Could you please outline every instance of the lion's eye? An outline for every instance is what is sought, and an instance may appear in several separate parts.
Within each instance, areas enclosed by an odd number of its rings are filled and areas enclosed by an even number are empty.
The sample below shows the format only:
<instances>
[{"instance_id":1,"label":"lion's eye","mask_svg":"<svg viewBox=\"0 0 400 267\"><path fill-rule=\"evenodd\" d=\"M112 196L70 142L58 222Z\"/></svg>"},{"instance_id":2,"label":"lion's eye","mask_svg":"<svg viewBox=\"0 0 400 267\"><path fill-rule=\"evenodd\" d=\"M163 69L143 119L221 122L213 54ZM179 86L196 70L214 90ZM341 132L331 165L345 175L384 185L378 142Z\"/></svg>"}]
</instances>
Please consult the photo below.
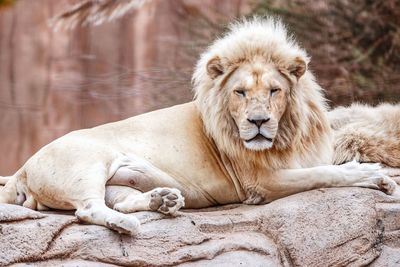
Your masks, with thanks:
<instances>
[{"instance_id":1,"label":"lion's eye","mask_svg":"<svg viewBox=\"0 0 400 267\"><path fill-rule=\"evenodd\" d=\"M238 89L240 90L236 90L234 91L235 93L236 94L240 96L244 97L246 94L244 90Z\"/></svg>"},{"instance_id":2,"label":"lion's eye","mask_svg":"<svg viewBox=\"0 0 400 267\"><path fill-rule=\"evenodd\" d=\"M280 88L272 88L270 92L271 96L273 95L281 90Z\"/></svg>"}]
</instances>

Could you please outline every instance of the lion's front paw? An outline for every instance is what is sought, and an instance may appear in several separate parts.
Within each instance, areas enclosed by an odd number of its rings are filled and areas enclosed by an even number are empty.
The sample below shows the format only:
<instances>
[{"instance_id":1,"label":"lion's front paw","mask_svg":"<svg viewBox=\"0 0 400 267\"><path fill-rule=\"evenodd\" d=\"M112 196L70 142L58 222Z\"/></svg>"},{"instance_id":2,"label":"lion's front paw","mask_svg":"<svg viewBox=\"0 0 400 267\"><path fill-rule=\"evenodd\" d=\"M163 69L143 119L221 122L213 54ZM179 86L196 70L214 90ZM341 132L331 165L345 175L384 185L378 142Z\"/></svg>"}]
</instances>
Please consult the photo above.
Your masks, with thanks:
<instances>
[{"instance_id":1,"label":"lion's front paw","mask_svg":"<svg viewBox=\"0 0 400 267\"><path fill-rule=\"evenodd\" d=\"M177 211L184 206L184 198L179 190L174 188L157 188L152 190L150 203L149 206L151 210L160 212L164 214L172 215L176 215Z\"/></svg>"},{"instance_id":2,"label":"lion's front paw","mask_svg":"<svg viewBox=\"0 0 400 267\"><path fill-rule=\"evenodd\" d=\"M378 187L379 190L381 190L387 194L391 195L392 194L393 194L396 189L397 183L390 178L385 176L381 176L383 177L376 177L367 179L369 180Z\"/></svg>"},{"instance_id":3,"label":"lion's front paw","mask_svg":"<svg viewBox=\"0 0 400 267\"><path fill-rule=\"evenodd\" d=\"M391 195L395 192L397 185L397 183L395 181L388 177L382 177L380 181L380 182L379 186L381 190L390 195Z\"/></svg>"},{"instance_id":4,"label":"lion's front paw","mask_svg":"<svg viewBox=\"0 0 400 267\"><path fill-rule=\"evenodd\" d=\"M342 165L341 164L342 170L347 178L353 181L353 186L356 186L368 188L380 190L388 194L393 194L396 189L396 182L387 176L379 163L360 163L353 161Z\"/></svg>"},{"instance_id":5,"label":"lion's front paw","mask_svg":"<svg viewBox=\"0 0 400 267\"><path fill-rule=\"evenodd\" d=\"M387 194L391 195L395 192L397 185L393 180L388 177L373 177L369 178L365 178L360 182L354 184L354 186L356 186L374 189L380 190L386 193Z\"/></svg>"}]
</instances>

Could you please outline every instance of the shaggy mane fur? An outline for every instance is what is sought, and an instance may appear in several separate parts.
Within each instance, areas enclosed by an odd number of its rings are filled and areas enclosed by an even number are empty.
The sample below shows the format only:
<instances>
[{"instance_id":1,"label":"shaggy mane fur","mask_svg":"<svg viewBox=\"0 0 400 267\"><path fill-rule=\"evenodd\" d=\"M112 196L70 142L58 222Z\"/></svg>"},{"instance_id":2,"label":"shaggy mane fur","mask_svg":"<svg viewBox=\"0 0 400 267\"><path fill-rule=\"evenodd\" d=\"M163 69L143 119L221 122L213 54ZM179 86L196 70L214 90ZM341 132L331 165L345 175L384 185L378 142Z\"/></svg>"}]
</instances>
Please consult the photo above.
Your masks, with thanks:
<instances>
[{"instance_id":1,"label":"shaggy mane fur","mask_svg":"<svg viewBox=\"0 0 400 267\"><path fill-rule=\"evenodd\" d=\"M228 97L225 90L221 90L221 86L235 68L244 62L252 62L261 57L268 63L272 63L278 68L287 68L296 58L300 58L308 64L309 58L306 53L287 32L286 28L279 19L271 18L256 18L245 20L231 24L227 33L217 40L201 55L194 72L192 80L194 85L195 100L202 117L206 133L214 140L220 151L226 154L231 160L251 163L253 168L259 166L269 166L274 169L312 166L321 163L329 163L331 155L331 140L330 127L326 115L326 101L322 94L322 90L308 69L297 82L292 83L288 106L280 122L277 136L271 149L259 152L246 149L239 138L233 120L230 116L228 108ZM219 57L226 70L220 79L212 79L208 76L206 68L208 62L215 57Z\"/></svg>"}]
</instances>

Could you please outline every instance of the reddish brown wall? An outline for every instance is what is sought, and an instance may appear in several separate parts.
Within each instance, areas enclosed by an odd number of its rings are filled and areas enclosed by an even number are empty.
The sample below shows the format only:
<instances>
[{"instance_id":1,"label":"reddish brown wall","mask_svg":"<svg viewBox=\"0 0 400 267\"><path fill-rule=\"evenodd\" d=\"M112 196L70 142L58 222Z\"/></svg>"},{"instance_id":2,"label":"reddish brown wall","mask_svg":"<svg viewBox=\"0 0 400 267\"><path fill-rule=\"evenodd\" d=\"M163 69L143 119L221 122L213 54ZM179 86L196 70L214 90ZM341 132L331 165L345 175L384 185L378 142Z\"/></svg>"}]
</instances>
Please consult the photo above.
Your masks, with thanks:
<instances>
[{"instance_id":1,"label":"reddish brown wall","mask_svg":"<svg viewBox=\"0 0 400 267\"><path fill-rule=\"evenodd\" d=\"M193 42L196 38L192 31L198 32L197 25L192 23L194 16L200 20L204 17L217 24L222 22L215 17L228 19L249 11L248 4L240 0L154 0L137 11L126 16L122 19L96 27L54 32L47 25L48 19L57 14L76 1L60 0L18 0L13 7L0 10L0 152L0 175L12 174L31 155L46 143L72 130L96 125L124 118L147 111L191 100L191 95L189 83L190 73L201 44ZM204 31L211 39L212 31L205 27Z\"/></svg>"}]
</instances>

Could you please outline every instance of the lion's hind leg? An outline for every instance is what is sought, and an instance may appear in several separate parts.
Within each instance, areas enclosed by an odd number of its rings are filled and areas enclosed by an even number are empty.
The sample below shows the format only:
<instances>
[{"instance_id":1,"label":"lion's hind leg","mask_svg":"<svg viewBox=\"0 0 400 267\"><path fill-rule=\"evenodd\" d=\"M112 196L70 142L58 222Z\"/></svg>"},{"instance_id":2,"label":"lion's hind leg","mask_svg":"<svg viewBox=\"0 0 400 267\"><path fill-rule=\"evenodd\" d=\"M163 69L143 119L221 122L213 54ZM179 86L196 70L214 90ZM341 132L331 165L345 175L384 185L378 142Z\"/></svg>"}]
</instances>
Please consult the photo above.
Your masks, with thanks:
<instances>
[{"instance_id":1,"label":"lion's hind leg","mask_svg":"<svg viewBox=\"0 0 400 267\"><path fill-rule=\"evenodd\" d=\"M113 197L106 197L107 200L115 210L125 213L130 213L138 211L157 211L164 214L175 216L180 208L184 207L184 198L179 190L175 188L159 187L144 193L134 189L126 187L114 186L107 186L107 194L108 196L112 195L120 199L112 200ZM124 195L121 198L120 194Z\"/></svg>"},{"instance_id":2,"label":"lion's hind leg","mask_svg":"<svg viewBox=\"0 0 400 267\"><path fill-rule=\"evenodd\" d=\"M140 191L141 192L146 192L158 187L163 187L178 188L181 190L183 190L182 186L172 177L168 174L159 169L143 158L131 155L125 159L124 165L117 169L113 176L107 181L107 185L116 186L118 185L131 187Z\"/></svg>"},{"instance_id":3,"label":"lion's hind leg","mask_svg":"<svg viewBox=\"0 0 400 267\"><path fill-rule=\"evenodd\" d=\"M29 208L35 210L44 211L49 209L49 208L36 200L30 193L26 193L24 197L21 199L26 199L22 202L22 206L26 207L24 208ZM17 198L17 202L18 200L19 195ZM15 204L19 204L18 202Z\"/></svg>"},{"instance_id":4,"label":"lion's hind leg","mask_svg":"<svg viewBox=\"0 0 400 267\"><path fill-rule=\"evenodd\" d=\"M86 201L86 206L77 209L75 214L81 221L93 224L101 225L116 231L123 234L128 234L133 235L137 234L140 224L139 220L135 216L131 215L124 214L109 208L105 204L104 199L94 199Z\"/></svg>"},{"instance_id":5,"label":"lion's hind leg","mask_svg":"<svg viewBox=\"0 0 400 267\"><path fill-rule=\"evenodd\" d=\"M75 187L81 187L83 190L77 190L71 189L67 196L75 200L71 202L76 209L75 215L82 221L87 223L105 226L120 233L134 235L138 233L140 222L135 216L121 213L106 206L105 201L105 194L106 188L105 184L107 175L104 171L99 169L99 171L88 172L88 176L76 181Z\"/></svg>"},{"instance_id":6,"label":"lion's hind leg","mask_svg":"<svg viewBox=\"0 0 400 267\"><path fill-rule=\"evenodd\" d=\"M86 223L100 225L124 234L128 234L135 235L138 231L140 224L139 220L134 216L121 213L106 206L105 201L105 184L108 178L108 169L100 162L80 165L76 164L75 168L65 170L62 161L57 170L63 170L61 175L55 179L50 175L43 171L35 173L31 170L35 175L28 177L28 188L24 205L35 205L39 202L53 209L76 210L75 214L79 220ZM36 199L31 198L29 192L32 192Z\"/></svg>"}]
</instances>

